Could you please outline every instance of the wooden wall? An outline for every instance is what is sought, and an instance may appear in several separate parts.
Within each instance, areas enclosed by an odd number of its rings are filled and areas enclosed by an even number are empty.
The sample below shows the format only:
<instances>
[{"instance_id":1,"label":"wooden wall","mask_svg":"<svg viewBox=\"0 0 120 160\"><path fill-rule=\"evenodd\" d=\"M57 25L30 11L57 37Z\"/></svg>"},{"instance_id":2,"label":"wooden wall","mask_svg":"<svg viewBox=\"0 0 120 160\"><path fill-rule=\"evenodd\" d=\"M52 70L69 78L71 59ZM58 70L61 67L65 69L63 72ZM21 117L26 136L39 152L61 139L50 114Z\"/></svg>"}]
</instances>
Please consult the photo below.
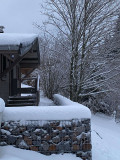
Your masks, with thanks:
<instances>
[{"instance_id":1,"label":"wooden wall","mask_svg":"<svg viewBox=\"0 0 120 160\"><path fill-rule=\"evenodd\" d=\"M6 102L9 96L9 74L7 74L2 78L0 78L0 97L4 99L5 103ZM0 54L0 74L3 70L3 55ZM9 62L7 58L6 61L4 58L4 63L6 63L6 67L9 66Z\"/></svg>"}]
</instances>

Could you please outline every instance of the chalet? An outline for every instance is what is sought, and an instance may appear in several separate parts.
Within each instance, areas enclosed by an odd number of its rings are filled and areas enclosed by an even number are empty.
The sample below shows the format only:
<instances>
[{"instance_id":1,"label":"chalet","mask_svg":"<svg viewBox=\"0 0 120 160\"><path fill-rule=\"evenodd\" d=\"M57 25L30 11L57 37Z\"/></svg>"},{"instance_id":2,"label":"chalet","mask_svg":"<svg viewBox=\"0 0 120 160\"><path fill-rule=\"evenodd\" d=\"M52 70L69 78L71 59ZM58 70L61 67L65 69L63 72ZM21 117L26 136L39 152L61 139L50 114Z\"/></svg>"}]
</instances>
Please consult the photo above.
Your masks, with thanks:
<instances>
[{"instance_id":1,"label":"chalet","mask_svg":"<svg viewBox=\"0 0 120 160\"><path fill-rule=\"evenodd\" d=\"M25 88L21 88L21 84L23 80L26 80L30 73L38 67L40 63L40 57L38 40L38 36L34 34L20 34L2 33L1 31L0 36L0 97L4 99L6 106L25 106L38 105L39 101L39 84L39 80L37 78L31 79L28 80L36 81L35 82L33 87ZM24 94L30 94L29 96L25 96ZM21 75L25 75L21 77Z\"/></svg>"}]
</instances>

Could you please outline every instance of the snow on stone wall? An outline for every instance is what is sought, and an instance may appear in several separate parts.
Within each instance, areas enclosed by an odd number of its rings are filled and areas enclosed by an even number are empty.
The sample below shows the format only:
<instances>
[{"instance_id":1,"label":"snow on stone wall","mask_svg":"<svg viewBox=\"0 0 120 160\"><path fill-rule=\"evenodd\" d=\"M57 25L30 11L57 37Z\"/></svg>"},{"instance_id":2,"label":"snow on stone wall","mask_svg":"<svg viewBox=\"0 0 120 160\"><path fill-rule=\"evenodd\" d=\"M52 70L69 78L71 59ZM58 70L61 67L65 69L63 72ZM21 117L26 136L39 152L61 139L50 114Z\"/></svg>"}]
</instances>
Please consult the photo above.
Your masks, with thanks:
<instances>
[{"instance_id":1,"label":"snow on stone wall","mask_svg":"<svg viewBox=\"0 0 120 160\"><path fill-rule=\"evenodd\" d=\"M77 103L72 102L68 105L58 106L39 106L41 107L36 106L32 107L31 106L23 107L6 107L4 112L3 115L3 121L16 121L23 120L21 121L32 120L69 120L74 119L89 118L89 119L91 118L91 114L90 110L86 107L82 105Z\"/></svg>"},{"instance_id":2,"label":"snow on stone wall","mask_svg":"<svg viewBox=\"0 0 120 160\"><path fill-rule=\"evenodd\" d=\"M73 117L74 118L91 118L91 112L89 108L83 105L76 102L74 102L67 98L58 94L55 94L54 97L54 103L58 106L65 106L63 107L68 109L68 112L70 108L71 112L71 113L67 113L69 114L69 117L72 113Z\"/></svg>"},{"instance_id":3,"label":"snow on stone wall","mask_svg":"<svg viewBox=\"0 0 120 160\"><path fill-rule=\"evenodd\" d=\"M54 101L57 106L39 106L41 107L36 106L18 107L6 107L4 112L3 115L3 121L18 121L35 120L70 120L74 119L89 118L90 120L91 116L91 114L90 109L78 103L73 102L70 100L60 95L54 95Z\"/></svg>"}]
</instances>

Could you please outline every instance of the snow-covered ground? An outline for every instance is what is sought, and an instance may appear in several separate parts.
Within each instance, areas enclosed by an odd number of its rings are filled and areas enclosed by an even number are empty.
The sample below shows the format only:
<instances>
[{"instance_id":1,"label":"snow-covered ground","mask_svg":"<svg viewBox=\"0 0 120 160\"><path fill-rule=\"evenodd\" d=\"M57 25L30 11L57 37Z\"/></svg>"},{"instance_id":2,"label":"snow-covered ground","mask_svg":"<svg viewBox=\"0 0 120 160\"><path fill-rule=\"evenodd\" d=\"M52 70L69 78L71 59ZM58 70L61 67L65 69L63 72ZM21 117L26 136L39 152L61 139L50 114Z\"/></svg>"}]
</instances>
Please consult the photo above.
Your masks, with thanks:
<instances>
[{"instance_id":1,"label":"snow-covered ground","mask_svg":"<svg viewBox=\"0 0 120 160\"><path fill-rule=\"evenodd\" d=\"M11 146L7 146L5 147L0 147L0 160L81 160L81 159L72 154L56 155L55 154L50 156L46 156L36 152L32 151L24 150L15 148Z\"/></svg>"},{"instance_id":2,"label":"snow-covered ground","mask_svg":"<svg viewBox=\"0 0 120 160\"><path fill-rule=\"evenodd\" d=\"M54 106L55 105L52 100L51 100L44 96L44 95L43 91L40 91L40 102L39 106Z\"/></svg>"},{"instance_id":3,"label":"snow-covered ground","mask_svg":"<svg viewBox=\"0 0 120 160\"><path fill-rule=\"evenodd\" d=\"M120 123L116 124L113 118L103 115L100 114L96 115L92 115L92 138L93 156L93 160L120 160Z\"/></svg>"}]
</instances>

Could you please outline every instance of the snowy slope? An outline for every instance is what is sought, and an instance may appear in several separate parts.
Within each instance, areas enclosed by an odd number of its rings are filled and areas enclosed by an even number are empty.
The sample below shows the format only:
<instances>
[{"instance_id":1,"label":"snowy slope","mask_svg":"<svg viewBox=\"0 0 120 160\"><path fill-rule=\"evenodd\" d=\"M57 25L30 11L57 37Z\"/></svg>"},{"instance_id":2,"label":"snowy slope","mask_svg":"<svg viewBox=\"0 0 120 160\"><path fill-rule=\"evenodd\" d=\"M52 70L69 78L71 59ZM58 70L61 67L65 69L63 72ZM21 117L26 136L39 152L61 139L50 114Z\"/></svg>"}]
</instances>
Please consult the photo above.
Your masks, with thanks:
<instances>
[{"instance_id":1,"label":"snowy slope","mask_svg":"<svg viewBox=\"0 0 120 160\"><path fill-rule=\"evenodd\" d=\"M104 115L99 115L101 114L94 116L92 116L92 138L93 156L93 160L120 160L120 124L116 124L113 118L108 117ZM99 137L98 135L99 133Z\"/></svg>"}]
</instances>

